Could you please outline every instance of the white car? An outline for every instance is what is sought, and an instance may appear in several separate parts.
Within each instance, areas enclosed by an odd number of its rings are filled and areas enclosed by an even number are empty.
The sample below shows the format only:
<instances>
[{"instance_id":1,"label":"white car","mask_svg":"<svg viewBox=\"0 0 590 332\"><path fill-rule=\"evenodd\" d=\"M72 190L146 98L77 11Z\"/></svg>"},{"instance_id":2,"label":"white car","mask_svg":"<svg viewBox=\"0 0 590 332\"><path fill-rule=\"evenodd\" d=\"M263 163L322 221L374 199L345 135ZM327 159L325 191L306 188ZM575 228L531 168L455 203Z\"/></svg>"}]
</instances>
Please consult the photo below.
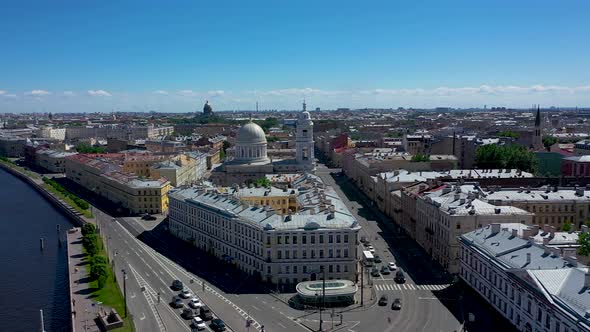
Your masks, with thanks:
<instances>
[{"instance_id":1,"label":"white car","mask_svg":"<svg viewBox=\"0 0 590 332\"><path fill-rule=\"evenodd\" d=\"M397 267L395 262L389 262L388 265L390 271L398 270L397 269Z\"/></svg>"},{"instance_id":2,"label":"white car","mask_svg":"<svg viewBox=\"0 0 590 332\"><path fill-rule=\"evenodd\" d=\"M192 325L199 330L203 330L206 329L206 325L205 323L201 318L197 316L192 319Z\"/></svg>"},{"instance_id":3,"label":"white car","mask_svg":"<svg viewBox=\"0 0 590 332\"><path fill-rule=\"evenodd\" d=\"M369 250L369 252L373 253L371 254L375 253L375 250L373 246L369 246L367 249Z\"/></svg>"},{"instance_id":4,"label":"white car","mask_svg":"<svg viewBox=\"0 0 590 332\"><path fill-rule=\"evenodd\" d=\"M185 299L193 297L193 295L190 291L189 289L185 288L180 292L179 296Z\"/></svg>"},{"instance_id":5,"label":"white car","mask_svg":"<svg viewBox=\"0 0 590 332\"><path fill-rule=\"evenodd\" d=\"M191 308L196 309L200 308L203 304L197 297L193 297L189 300L188 304Z\"/></svg>"}]
</instances>

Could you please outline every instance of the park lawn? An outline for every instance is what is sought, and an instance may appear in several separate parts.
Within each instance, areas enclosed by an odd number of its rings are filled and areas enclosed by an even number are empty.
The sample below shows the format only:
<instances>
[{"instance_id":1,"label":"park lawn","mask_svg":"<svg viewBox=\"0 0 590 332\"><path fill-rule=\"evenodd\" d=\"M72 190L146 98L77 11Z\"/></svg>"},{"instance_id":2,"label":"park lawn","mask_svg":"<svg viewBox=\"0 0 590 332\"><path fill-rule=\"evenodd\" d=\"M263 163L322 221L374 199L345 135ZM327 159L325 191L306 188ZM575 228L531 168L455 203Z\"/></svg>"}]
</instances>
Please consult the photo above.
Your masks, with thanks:
<instances>
[{"instance_id":1,"label":"park lawn","mask_svg":"<svg viewBox=\"0 0 590 332\"><path fill-rule=\"evenodd\" d=\"M101 289L97 290L92 293L93 299L100 302L104 305L115 309L124 320L124 326L118 329L110 330L117 332L131 332L135 331L131 314L123 318L125 311L123 294L119 288L117 283L113 277L112 271L109 267L107 280L105 286ZM99 245L100 248L98 254L103 256L108 257L104 250L104 245L101 237L98 237ZM89 284L91 288L98 288L98 281L93 281Z\"/></svg>"},{"instance_id":2,"label":"park lawn","mask_svg":"<svg viewBox=\"0 0 590 332\"><path fill-rule=\"evenodd\" d=\"M43 183L43 187L66 202L77 211L82 214L86 217L88 218L92 218L93 216L90 210L90 209L83 210L70 198L64 195L51 186L46 183Z\"/></svg>"}]
</instances>

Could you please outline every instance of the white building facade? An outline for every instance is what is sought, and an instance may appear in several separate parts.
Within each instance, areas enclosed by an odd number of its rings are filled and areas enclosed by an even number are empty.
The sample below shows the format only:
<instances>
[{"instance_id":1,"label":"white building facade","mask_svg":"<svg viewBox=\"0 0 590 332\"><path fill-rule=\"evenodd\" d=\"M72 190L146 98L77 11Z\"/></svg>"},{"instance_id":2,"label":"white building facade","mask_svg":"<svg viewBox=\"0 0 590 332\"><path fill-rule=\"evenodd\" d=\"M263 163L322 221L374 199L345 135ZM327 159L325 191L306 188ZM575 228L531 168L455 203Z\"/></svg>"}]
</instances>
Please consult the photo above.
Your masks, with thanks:
<instances>
[{"instance_id":1,"label":"white building facade","mask_svg":"<svg viewBox=\"0 0 590 332\"><path fill-rule=\"evenodd\" d=\"M567 332L590 331L590 274L587 267L578 264L573 257L559 257L559 250L555 251L537 244L532 241L518 238L516 229L502 228L501 224L493 224L461 236L461 266L460 277L466 283L520 331L535 332Z\"/></svg>"},{"instance_id":2,"label":"white building facade","mask_svg":"<svg viewBox=\"0 0 590 332\"><path fill-rule=\"evenodd\" d=\"M170 233L219 258L233 264L240 269L259 278L263 281L275 284L293 286L302 281L321 279L320 266L324 268L326 279L345 279L356 281L357 271L357 234L361 227L355 219L340 201L333 190L328 187L324 188L317 182L320 178L314 178L315 187L299 187L301 209L296 213L285 215L276 214L269 207L253 206L240 200L230 193L219 193L213 188L189 188L170 192ZM318 199L318 204L314 206L302 202L311 194Z\"/></svg>"}]
</instances>

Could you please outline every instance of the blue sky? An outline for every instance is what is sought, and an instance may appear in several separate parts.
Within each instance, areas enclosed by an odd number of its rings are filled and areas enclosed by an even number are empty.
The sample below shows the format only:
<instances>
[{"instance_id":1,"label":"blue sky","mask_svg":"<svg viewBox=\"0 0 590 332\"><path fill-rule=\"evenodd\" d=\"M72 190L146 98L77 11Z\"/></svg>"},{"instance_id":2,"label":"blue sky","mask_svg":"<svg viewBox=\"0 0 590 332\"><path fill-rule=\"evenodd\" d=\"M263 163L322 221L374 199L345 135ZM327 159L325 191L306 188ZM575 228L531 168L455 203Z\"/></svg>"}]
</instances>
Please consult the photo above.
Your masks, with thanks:
<instances>
[{"instance_id":1,"label":"blue sky","mask_svg":"<svg viewBox=\"0 0 590 332\"><path fill-rule=\"evenodd\" d=\"M297 109L304 97L312 107L413 107L452 106L463 107L493 105L525 107L534 103L562 106L590 106L590 1L256 1L9 1L0 1L0 112L148 110L169 111L195 111L209 98L216 109L252 109L258 100L262 108Z\"/></svg>"}]
</instances>

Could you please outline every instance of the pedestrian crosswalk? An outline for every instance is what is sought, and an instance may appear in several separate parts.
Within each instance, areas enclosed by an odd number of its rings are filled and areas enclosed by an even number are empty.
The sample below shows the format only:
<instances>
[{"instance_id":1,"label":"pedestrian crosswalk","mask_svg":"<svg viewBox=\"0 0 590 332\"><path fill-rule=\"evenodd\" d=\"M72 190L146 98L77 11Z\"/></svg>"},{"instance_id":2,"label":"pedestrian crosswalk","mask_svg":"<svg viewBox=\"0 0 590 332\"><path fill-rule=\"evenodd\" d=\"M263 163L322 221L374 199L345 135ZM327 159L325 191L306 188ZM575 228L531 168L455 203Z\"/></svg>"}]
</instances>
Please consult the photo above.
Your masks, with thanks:
<instances>
[{"instance_id":1,"label":"pedestrian crosswalk","mask_svg":"<svg viewBox=\"0 0 590 332\"><path fill-rule=\"evenodd\" d=\"M381 291L391 291L412 290L432 290L430 291L442 290L448 287L448 284L426 285L418 285L408 283L404 284L375 284L374 286L376 290Z\"/></svg>"}]
</instances>

